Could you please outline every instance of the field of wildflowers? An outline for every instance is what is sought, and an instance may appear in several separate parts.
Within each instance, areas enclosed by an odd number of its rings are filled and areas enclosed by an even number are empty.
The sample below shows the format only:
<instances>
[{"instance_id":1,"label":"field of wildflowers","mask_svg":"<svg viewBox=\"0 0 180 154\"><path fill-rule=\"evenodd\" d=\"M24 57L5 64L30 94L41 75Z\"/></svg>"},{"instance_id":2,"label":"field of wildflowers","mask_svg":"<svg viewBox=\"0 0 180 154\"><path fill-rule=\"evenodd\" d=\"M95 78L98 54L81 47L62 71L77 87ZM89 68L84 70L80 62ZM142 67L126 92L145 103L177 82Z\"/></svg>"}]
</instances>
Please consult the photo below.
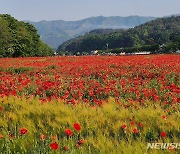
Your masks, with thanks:
<instances>
[{"instance_id":1,"label":"field of wildflowers","mask_svg":"<svg viewBox=\"0 0 180 154\"><path fill-rule=\"evenodd\" d=\"M0 151L4 153L93 153L135 153L139 154L144 153L178 153L179 149L171 145L166 149L147 149L147 143L180 143L180 109L179 105L180 101L180 55L149 55L147 56L109 56L57 57L17 58L13 59L9 58L0 59Z\"/></svg>"}]
</instances>

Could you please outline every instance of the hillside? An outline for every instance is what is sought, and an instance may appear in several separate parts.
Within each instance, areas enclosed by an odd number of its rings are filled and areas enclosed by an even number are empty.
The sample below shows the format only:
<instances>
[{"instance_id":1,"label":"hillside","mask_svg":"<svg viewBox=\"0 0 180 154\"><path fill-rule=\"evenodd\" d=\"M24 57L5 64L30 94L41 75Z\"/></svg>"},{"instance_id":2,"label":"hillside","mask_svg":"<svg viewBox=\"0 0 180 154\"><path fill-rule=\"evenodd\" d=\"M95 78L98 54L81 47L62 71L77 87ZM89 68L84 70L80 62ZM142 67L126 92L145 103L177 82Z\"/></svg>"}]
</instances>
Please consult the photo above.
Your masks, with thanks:
<instances>
[{"instance_id":1,"label":"hillside","mask_svg":"<svg viewBox=\"0 0 180 154\"><path fill-rule=\"evenodd\" d=\"M42 40L52 47L57 49L59 45L68 40L83 34L90 31L90 30L103 28L104 29L108 28L115 29L123 28L124 29L131 28L144 23L152 20L156 18L154 17L149 17L131 16L125 17L115 16L109 17L97 16L99 17L95 17L87 18L82 20L74 21L66 21L62 20L50 21L46 21L34 22L28 21L35 26L38 31L39 35L40 35Z\"/></svg>"},{"instance_id":2,"label":"hillside","mask_svg":"<svg viewBox=\"0 0 180 154\"><path fill-rule=\"evenodd\" d=\"M107 46L106 45L108 44L109 49L124 48L135 48L148 47L148 50L159 50L159 45L163 45L164 46L166 50L175 50L179 49L180 45L179 46L180 38L180 16L174 17L176 16L171 16L173 17L164 18L160 18L135 27L127 30L109 33L110 34L93 34L89 33L87 34L68 41L59 46L58 51L67 51L75 53L78 52L88 52L92 50L105 50Z\"/></svg>"},{"instance_id":3,"label":"hillside","mask_svg":"<svg viewBox=\"0 0 180 154\"><path fill-rule=\"evenodd\" d=\"M53 50L46 44L44 43L40 40L40 36L37 33L37 31L34 26L28 23L21 22L17 20L9 15L5 14L1 15L0 16L0 57L16 57L35 56L46 56L51 55L53 54Z\"/></svg>"},{"instance_id":4,"label":"hillside","mask_svg":"<svg viewBox=\"0 0 180 154\"><path fill-rule=\"evenodd\" d=\"M117 32L125 29L112 29L108 28L106 29L95 29L88 32L83 35L92 34L108 34L113 32Z\"/></svg>"}]
</instances>

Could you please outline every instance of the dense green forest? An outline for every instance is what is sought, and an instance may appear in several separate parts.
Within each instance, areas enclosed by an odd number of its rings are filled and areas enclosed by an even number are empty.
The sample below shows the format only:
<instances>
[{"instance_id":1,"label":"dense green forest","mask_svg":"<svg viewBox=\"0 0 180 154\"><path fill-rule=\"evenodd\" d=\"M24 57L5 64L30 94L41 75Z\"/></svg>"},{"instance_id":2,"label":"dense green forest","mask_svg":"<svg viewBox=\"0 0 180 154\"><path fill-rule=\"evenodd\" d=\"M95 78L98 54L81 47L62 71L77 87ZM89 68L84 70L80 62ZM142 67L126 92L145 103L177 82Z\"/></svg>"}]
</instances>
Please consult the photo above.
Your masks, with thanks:
<instances>
[{"instance_id":1,"label":"dense green forest","mask_svg":"<svg viewBox=\"0 0 180 154\"><path fill-rule=\"evenodd\" d=\"M0 16L0 57L16 57L35 56L48 56L53 54L53 50L46 44L40 40L40 36L37 33L37 31L33 25L20 21L17 20L9 15L5 14L1 15Z\"/></svg>"},{"instance_id":2,"label":"dense green forest","mask_svg":"<svg viewBox=\"0 0 180 154\"><path fill-rule=\"evenodd\" d=\"M172 16L172 17L163 18L159 18L155 20L146 23L127 30L121 30L106 34L102 33L93 33L91 32L84 35L68 41L59 46L58 50L60 53L66 51L70 53L74 54L77 52L89 52L93 50L107 50L107 45L108 47L108 51L111 51L116 53L125 51L126 52L142 51L165 52L172 52L177 51L180 47L180 16L174 17L176 16Z\"/></svg>"}]
</instances>

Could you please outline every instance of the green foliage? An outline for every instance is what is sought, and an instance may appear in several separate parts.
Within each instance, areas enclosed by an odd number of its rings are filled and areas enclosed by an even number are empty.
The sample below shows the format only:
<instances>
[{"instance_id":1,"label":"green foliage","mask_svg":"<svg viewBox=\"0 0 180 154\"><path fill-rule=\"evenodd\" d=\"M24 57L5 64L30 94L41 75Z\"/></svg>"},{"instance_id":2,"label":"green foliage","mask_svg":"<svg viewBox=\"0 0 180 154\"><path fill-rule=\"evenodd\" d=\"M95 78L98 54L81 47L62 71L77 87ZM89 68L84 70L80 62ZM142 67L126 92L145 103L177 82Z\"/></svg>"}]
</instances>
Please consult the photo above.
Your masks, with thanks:
<instances>
[{"instance_id":1,"label":"green foliage","mask_svg":"<svg viewBox=\"0 0 180 154\"><path fill-rule=\"evenodd\" d=\"M45 56L52 55L53 53L52 49L40 40L40 36L37 33L37 31L33 25L19 21L9 15L5 14L4 15L0 15L0 57L17 57L36 56Z\"/></svg>"},{"instance_id":2,"label":"green foliage","mask_svg":"<svg viewBox=\"0 0 180 154\"><path fill-rule=\"evenodd\" d=\"M76 38L68 41L59 46L58 51L82 52L88 52L92 50L106 50L107 46L106 47L107 42L108 44L109 49L126 48L122 50L126 52L143 51L156 51L167 52L171 51L172 52L177 51L180 47L180 16L174 17L173 15L172 17L164 18L160 18L128 30L122 30L106 34L107 33L99 34L98 31L93 32ZM163 48L158 46L160 46L163 45Z\"/></svg>"},{"instance_id":3,"label":"green foliage","mask_svg":"<svg viewBox=\"0 0 180 154\"><path fill-rule=\"evenodd\" d=\"M3 71L10 73L11 73L14 74L12 73L19 74L24 73L32 70L32 68L30 67L23 67L15 68L11 67L6 69L5 70L1 69L0 70Z\"/></svg>"}]
</instances>

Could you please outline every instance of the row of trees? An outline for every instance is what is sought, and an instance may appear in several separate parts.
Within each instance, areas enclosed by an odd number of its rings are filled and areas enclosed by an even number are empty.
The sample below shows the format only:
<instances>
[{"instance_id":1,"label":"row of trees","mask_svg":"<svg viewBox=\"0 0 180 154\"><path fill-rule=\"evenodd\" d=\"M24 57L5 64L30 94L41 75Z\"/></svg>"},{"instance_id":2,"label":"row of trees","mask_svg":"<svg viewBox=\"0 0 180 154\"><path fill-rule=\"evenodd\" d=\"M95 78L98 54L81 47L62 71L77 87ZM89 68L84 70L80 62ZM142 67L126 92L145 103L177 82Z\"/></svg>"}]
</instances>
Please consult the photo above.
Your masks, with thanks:
<instances>
[{"instance_id":1,"label":"row of trees","mask_svg":"<svg viewBox=\"0 0 180 154\"><path fill-rule=\"evenodd\" d=\"M89 33L84 35L68 41L59 46L58 51L67 51L75 53L78 52L88 52L94 50L104 50L107 48L106 44L108 43L108 49L126 48L128 52L129 51L135 49L139 50L145 48L156 51L157 50L162 50L162 49L166 52L172 52L177 50L180 49L180 43L179 45L180 35L180 16L176 17L172 16L173 17L165 18L160 18L149 22L131 29L125 30L121 30L114 32L106 34ZM159 48L162 44L164 48Z\"/></svg>"},{"instance_id":2,"label":"row of trees","mask_svg":"<svg viewBox=\"0 0 180 154\"><path fill-rule=\"evenodd\" d=\"M9 15L5 14L1 15L0 16L0 57L16 57L35 56L48 56L53 54L53 51L48 45L41 41L40 37L37 33L37 31L34 26L28 23L25 23L21 21L19 21Z\"/></svg>"}]
</instances>

